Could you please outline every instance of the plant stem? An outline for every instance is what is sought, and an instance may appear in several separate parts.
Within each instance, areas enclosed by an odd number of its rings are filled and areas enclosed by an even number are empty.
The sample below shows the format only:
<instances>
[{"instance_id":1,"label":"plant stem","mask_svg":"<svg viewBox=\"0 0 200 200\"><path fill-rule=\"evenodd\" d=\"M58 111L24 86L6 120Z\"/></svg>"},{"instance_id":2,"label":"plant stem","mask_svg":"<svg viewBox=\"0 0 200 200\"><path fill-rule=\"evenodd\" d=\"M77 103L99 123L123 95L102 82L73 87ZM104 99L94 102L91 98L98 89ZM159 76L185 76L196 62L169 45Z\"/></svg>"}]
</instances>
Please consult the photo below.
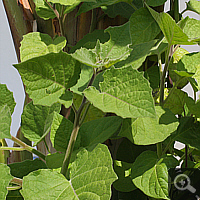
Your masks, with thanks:
<instances>
[{"instance_id":1,"label":"plant stem","mask_svg":"<svg viewBox=\"0 0 200 200\"><path fill-rule=\"evenodd\" d=\"M156 144L157 148L157 154L158 158L161 158L162 154L162 143L161 142Z\"/></svg>"},{"instance_id":2,"label":"plant stem","mask_svg":"<svg viewBox=\"0 0 200 200\"><path fill-rule=\"evenodd\" d=\"M177 23L179 20L179 0L174 0L174 18Z\"/></svg>"},{"instance_id":3,"label":"plant stem","mask_svg":"<svg viewBox=\"0 0 200 200\"><path fill-rule=\"evenodd\" d=\"M46 0L45 1L54 13L59 20L59 14L57 10L53 8L53 6Z\"/></svg>"},{"instance_id":4,"label":"plant stem","mask_svg":"<svg viewBox=\"0 0 200 200\"><path fill-rule=\"evenodd\" d=\"M93 32L95 30L97 23L97 19L96 15L97 15L96 9L92 9L92 14L90 28L89 33Z\"/></svg>"},{"instance_id":5,"label":"plant stem","mask_svg":"<svg viewBox=\"0 0 200 200\"><path fill-rule=\"evenodd\" d=\"M0 150L7 150L18 151L22 151L27 150L25 148L21 147L0 147Z\"/></svg>"},{"instance_id":6,"label":"plant stem","mask_svg":"<svg viewBox=\"0 0 200 200\"><path fill-rule=\"evenodd\" d=\"M161 79L160 88L160 106L162 106L164 102L164 93L165 83L165 79L168 68L171 58L173 54L173 45L169 45L168 48L166 57L165 62L164 70L163 70Z\"/></svg>"},{"instance_id":7,"label":"plant stem","mask_svg":"<svg viewBox=\"0 0 200 200\"><path fill-rule=\"evenodd\" d=\"M75 144L79 129L81 124L80 125L80 120L81 114L86 104L87 98L84 96L81 104L77 112L75 112L75 116L74 125L70 138L66 152L65 156L61 170L61 172L66 178L68 173L68 168L70 161L71 155L73 151L74 145ZM96 76L96 69L94 69L94 72L92 77L87 87L91 86ZM81 121L85 120L82 117Z\"/></svg>"},{"instance_id":8,"label":"plant stem","mask_svg":"<svg viewBox=\"0 0 200 200\"><path fill-rule=\"evenodd\" d=\"M44 160L45 160L46 156L42 153L39 151L35 149L23 142L19 139L13 136L12 135L12 140L17 144L24 148L25 150L30 152L38 156Z\"/></svg>"}]
</instances>

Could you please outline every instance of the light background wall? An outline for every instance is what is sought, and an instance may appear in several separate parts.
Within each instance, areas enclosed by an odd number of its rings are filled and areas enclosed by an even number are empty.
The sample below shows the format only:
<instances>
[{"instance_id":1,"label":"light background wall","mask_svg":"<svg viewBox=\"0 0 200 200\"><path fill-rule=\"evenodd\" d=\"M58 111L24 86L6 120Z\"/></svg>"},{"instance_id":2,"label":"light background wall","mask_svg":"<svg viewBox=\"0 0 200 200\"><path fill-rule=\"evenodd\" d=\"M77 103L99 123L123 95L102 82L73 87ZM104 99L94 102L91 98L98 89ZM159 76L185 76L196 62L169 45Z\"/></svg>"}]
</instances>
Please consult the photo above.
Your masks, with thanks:
<instances>
[{"instance_id":1,"label":"light background wall","mask_svg":"<svg viewBox=\"0 0 200 200\"><path fill-rule=\"evenodd\" d=\"M14 112L12 116L11 134L16 135L18 128L19 128L21 119L20 118L21 115L24 102L24 97L25 97L21 79L18 72L17 71L12 65L17 63L17 60L11 35L3 5L2 1L0 1L0 83L6 84L9 90L13 92L16 103L15 111ZM200 51L200 47L197 45L193 45L195 46L181 46L190 52L196 52ZM184 18L187 16L200 20L200 16L190 11L186 11L183 16ZM185 2L187 2L190 0L180 0L180 12L185 9L186 5ZM189 85L184 88L187 91L191 97L193 95L192 91ZM168 0L165 7L165 11L169 11L169 2ZM180 148L183 146L179 145L177 146ZM9 146L13 143L9 142Z\"/></svg>"}]
</instances>

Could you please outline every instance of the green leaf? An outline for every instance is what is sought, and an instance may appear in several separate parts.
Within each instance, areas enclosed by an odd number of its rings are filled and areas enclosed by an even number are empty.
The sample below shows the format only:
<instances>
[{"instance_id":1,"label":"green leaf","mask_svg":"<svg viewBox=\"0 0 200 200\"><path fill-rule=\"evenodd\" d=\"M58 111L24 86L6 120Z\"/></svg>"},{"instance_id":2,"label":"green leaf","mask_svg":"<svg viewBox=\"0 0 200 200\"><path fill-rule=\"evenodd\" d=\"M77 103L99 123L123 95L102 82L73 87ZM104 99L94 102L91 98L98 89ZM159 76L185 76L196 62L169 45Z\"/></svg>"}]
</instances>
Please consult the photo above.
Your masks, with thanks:
<instances>
[{"instance_id":1,"label":"green leaf","mask_svg":"<svg viewBox=\"0 0 200 200\"><path fill-rule=\"evenodd\" d=\"M114 188L119 191L125 192L129 192L136 189L135 185L133 183L130 174L131 176L131 169L132 165L131 163L127 163L122 161L114 160L114 169L118 177L118 178L113 184Z\"/></svg>"},{"instance_id":2,"label":"green leaf","mask_svg":"<svg viewBox=\"0 0 200 200\"><path fill-rule=\"evenodd\" d=\"M145 2L150 6L156 7L157 6L163 5L167 0L146 0Z\"/></svg>"},{"instance_id":3,"label":"green leaf","mask_svg":"<svg viewBox=\"0 0 200 200\"><path fill-rule=\"evenodd\" d=\"M118 15L122 16L123 17L128 19L130 18L132 14L135 10L131 5L125 2L121 2L111 5L107 6L103 6L101 7L105 14L107 14L109 17L114 18Z\"/></svg>"},{"instance_id":4,"label":"green leaf","mask_svg":"<svg viewBox=\"0 0 200 200\"><path fill-rule=\"evenodd\" d=\"M0 106L7 105L10 110L11 116L14 111L15 105L16 105L15 101L13 97L13 93L10 91L8 89L6 85L7 84L0 84Z\"/></svg>"},{"instance_id":5,"label":"green leaf","mask_svg":"<svg viewBox=\"0 0 200 200\"><path fill-rule=\"evenodd\" d=\"M57 199L72 199L76 200L81 199L89 199L96 200L94 199L105 200L110 199L111 195L111 185L114 180L116 180L116 176L112 168L112 160L109 152L106 146L99 144L96 148L90 151L83 149L78 153L76 160L72 163L71 167L70 176L70 182L64 176L59 173L55 171L49 170L39 170L31 173L27 176L23 178L23 187L21 191L22 194L25 199L35 200L44 199L54 200Z\"/></svg>"},{"instance_id":6,"label":"green leaf","mask_svg":"<svg viewBox=\"0 0 200 200\"><path fill-rule=\"evenodd\" d=\"M30 172L35 171L39 169L46 169L47 167L45 163L39 159L38 158L34 160L26 160L22 162L18 162L7 165L10 167L10 171L11 175L13 175L15 177L22 178L30 173Z\"/></svg>"},{"instance_id":7,"label":"green leaf","mask_svg":"<svg viewBox=\"0 0 200 200\"><path fill-rule=\"evenodd\" d=\"M189 42L188 39L189 39L188 37L183 31L176 23L173 19L169 14L162 12L163 13L159 13L155 11L149 7L147 6L151 14L155 20L158 24L163 33L169 44L170 45L178 44L187 45L196 44L193 42Z\"/></svg>"},{"instance_id":8,"label":"green leaf","mask_svg":"<svg viewBox=\"0 0 200 200\"><path fill-rule=\"evenodd\" d=\"M105 116L105 113L101 111L101 110L97 108L92 105L88 105L90 104L89 101L83 110L82 114L81 115L82 118L83 114L86 110L86 107L89 106L89 108L87 112L87 114L84 120L84 123L90 121L95 120L101 118ZM77 94L74 94L73 102L77 110L78 110L78 109L80 106L83 98L84 97Z\"/></svg>"},{"instance_id":9,"label":"green leaf","mask_svg":"<svg viewBox=\"0 0 200 200\"><path fill-rule=\"evenodd\" d=\"M97 8L103 6L108 6L119 2L119 0L96 0L96 2L93 2L89 3L91 2L86 3L88 2L83 3L79 9L78 14L77 12L77 16L81 14L82 13L84 13L95 8Z\"/></svg>"},{"instance_id":10,"label":"green leaf","mask_svg":"<svg viewBox=\"0 0 200 200\"><path fill-rule=\"evenodd\" d=\"M115 67L118 68L125 66L129 66L131 65L134 69L138 69L142 64L145 60L146 58L150 53L152 48L156 42L156 40L152 40L152 41L145 43L138 44L130 47L132 50L129 56L126 60L121 61L115 64Z\"/></svg>"},{"instance_id":11,"label":"green leaf","mask_svg":"<svg viewBox=\"0 0 200 200\"><path fill-rule=\"evenodd\" d=\"M154 89L159 88L160 80L160 72L159 67L155 65L156 66L153 66L147 69L148 70L144 72L144 77L148 80L149 80L151 88Z\"/></svg>"},{"instance_id":12,"label":"green leaf","mask_svg":"<svg viewBox=\"0 0 200 200\"><path fill-rule=\"evenodd\" d=\"M35 4L35 11L36 11L38 16L46 20L50 19L54 19L56 16L52 9L50 7L46 2L45 0L33 0L33 1Z\"/></svg>"},{"instance_id":13,"label":"green leaf","mask_svg":"<svg viewBox=\"0 0 200 200\"><path fill-rule=\"evenodd\" d=\"M129 35L129 23L123 24L125 25L114 27L109 27L104 31L109 32L110 36L110 40L109 41L104 43L104 44L99 43L99 40L97 41L96 48L92 50L88 49L82 48L76 51L72 56L73 57L83 63L89 66L94 67L98 67L103 66L107 68L108 68L118 62L125 59L129 56L130 52L129 43L130 45L131 41ZM99 52L97 52L97 48L99 48Z\"/></svg>"},{"instance_id":14,"label":"green leaf","mask_svg":"<svg viewBox=\"0 0 200 200\"><path fill-rule=\"evenodd\" d=\"M24 199L21 195L19 191L20 190L12 190L14 191L9 191L7 197L6 195L6 200L24 200Z\"/></svg>"},{"instance_id":15,"label":"green leaf","mask_svg":"<svg viewBox=\"0 0 200 200\"><path fill-rule=\"evenodd\" d=\"M177 114L181 115L184 111L184 106L186 101L188 97L188 94L185 92L179 89L174 89L173 92L171 92L165 101L164 106L164 108L168 108L169 109L175 114Z\"/></svg>"},{"instance_id":16,"label":"green leaf","mask_svg":"<svg viewBox=\"0 0 200 200\"><path fill-rule=\"evenodd\" d=\"M132 15L130 19L130 34L132 42L132 45L140 44L143 43L148 42L152 40L159 34L160 30L159 26L158 25L147 8L140 8L139 10L135 11Z\"/></svg>"},{"instance_id":17,"label":"green leaf","mask_svg":"<svg viewBox=\"0 0 200 200\"><path fill-rule=\"evenodd\" d=\"M69 6L73 5L77 5L82 2L97 2L94 0L66 0L68 1L64 0L48 0L49 2L54 3L58 3L62 5Z\"/></svg>"},{"instance_id":18,"label":"green leaf","mask_svg":"<svg viewBox=\"0 0 200 200\"><path fill-rule=\"evenodd\" d=\"M186 2L187 6L187 10L190 10L195 12L199 14L200 14L200 2L196 0L190 0L187 4Z\"/></svg>"},{"instance_id":19,"label":"green leaf","mask_svg":"<svg viewBox=\"0 0 200 200\"><path fill-rule=\"evenodd\" d=\"M90 87L84 91L86 98L91 101L94 106L100 109L104 112L111 112L116 114L124 118L131 117L133 118L138 117L155 117L155 112L154 105L150 87L148 81L143 77L143 73L141 73L134 69L130 66L131 67L120 68L116 69L113 67L105 72L103 76L104 76L104 81L100 85L101 93L93 87Z\"/></svg>"},{"instance_id":20,"label":"green leaf","mask_svg":"<svg viewBox=\"0 0 200 200\"><path fill-rule=\"evenodd\" d=\"M168 188L168 169L177 165L178 165L178 161L172 156L171 155L167 156L164 157L159 160L156 154L156 152L149 151L145 151L139 155L134 163L133 163L131 176L134 184L147 195L154 198L165 199L169 199Z\"/></svg>"},{"instance_id":21,"label":"green leaf","mask_svg":"<svg viewBox=\"0 0 200 200\"><path fill-rule=\"evenodd\" d=\"M194 40L200 42L200 21L192 18L186 17L186 18L180 21L180 26L184 27L182 28L184 32L188 36L190 40Z\"/></svg>"},{"instance_id":22,"label":"green leaf","mask_svg":"<svg viewBox=\"0 0 200 200\"><path fill-rule=\"evenodd\" d=\"M200 103L199 99L196 103L192 98L188 98L186 101L186 104L189 110L192 115L195 115L195 117L200 118Z\"/></svg>"},{"instance_id":23,"label":"green leaf","mask_svg":"<svg viewBox=\"0 0 200 200\"><path fill-rule=\"evenodd\" d=\"M8 138L11 139L10 130L11 122L11 118L10 107L6 106L8 105L2 105L4 106L0 106L0 139Z\"/></svg>"},{"instance_id":24,"label":"green leaf","mask_svg":"<svg viewBox=\"0 0 200 200\"><path fill-rule=\"evenodd\" d=\"M78 134L80 135L81 139L81 147L93 146L95 144L102 143L104 142L112 136L120 127L122 122L122 118L116 116L112 116L110 117L106 117L95 120L90 121L85 123L81 126Z\"/></svg>"},{"instance_id":25,"label":"green leaf","mask_svg":"<svg viewBox=\"0 0 200 200\"><path fill-rule=\"evenodd\" d=\"M20 52L21 60L22 62L28 60L32 58L37 57L48 54L49 53L57 53L61 51L65 46L66 44L66 39L63 37L56 37L53 41L52 39L49 35L38 32L31 32L33 33L29 33L23 36L23 39L21 43Z\"/></svg>"},{"instance_id":26,"label":"green leaf","mask_svg":"<svg viewBox=\"0 0 200 200\"><path fill-rule=\"evenodd\" d=\"M54 115L51 127L51 133L50 138L54 148L58 151L63 152L65 152L67 148L68 144L73 128L73 123L67 119L65 118L61 115L55 112L54 111ZM75 145L75 149L79 147L80 145L80 140L77 139Z\"/></svg>"},{"instance_id":27,"label":"green leaf","mask_svg":"<svg viewBox=\"0 0 200 200\"><path fill-rule=\"evenodd\" d=\"M178 120L175 116L171 111L167 109L163 109L159 106L156 106L156 111L157 115L156 118L151 118L147 117L145 118L129 119L125 119L123 123L121 131L118 136L126 137L132 142L135 144L139 145L143 145L156 144L156 143L164 141L167 137L175 131L179 125Z\"/></svg>"},{"instance_id":28,"label":"green leaf","mask_svg":"<svg viewBox=\"0 0 200 200\"><path fill-rule=\"evenodd\" d=\"M195 122L195 119L191 117L185 117L180 119L180 124L177 130L177 134L175 135L174 135L173 139L177 141L181 142L187 145L189 145L198 149L199 151L200 149L200 122Z\"/></svg>"},{"instance_id":29,"label":"green leaf","mask_svg":"<svg viewBox=\"0 0 200 200\"><path fill-rule=\"evenodd\" d=\"M44 138L49 132L51 128L52 123L54 114L53 115L54 111L59 112L61 108L60 105L61 104L55 104L50 107L38 105L33 105L33 102L31 102L25 106L22 116L21 128L22 132L26 138L30 139L29 140L34 142L34 145L36 145L44 139Z\"/></svg>"},{"instance_id":30,"label":"green leaf","mask_svg":"<svg viewBox=\"0 0 200 200\"><path fill-rule=\"evenodd\" d=\"M6 198L6 196L8 192L7 188L9 184L9 183L12 179L13 178L10 174L10 170L8 166L4 164L1 164L0 162L0 192L1 190L0 195L0 199L5 200Z\"/></svg>"},{"instance_id":31,"label":"green leaf","mask_svg":"<svg viewBox=\"0 0 200 200\"><path fill-rule=\"evenodd\" d=\"M84 65L82 65L81 73L80 74L80 79L76 82L78 83L69 89L77 94L82 95L83 90L87 88L88 83L91 78L93 74L93 70L90 66Z\"/></svg>"},{"instance_id":32,"label":"green leaf","mask_svg":"<svg viewBox=\"0 0 200 200\"><path fill-rule=\"evenodd\" d=\"M19 72L26 87L26 91L32 100L33 98L34 104L38 104L46 106L51 106L53 103L60 102L62 103L62 98L60 101L60 97L65 93L65 90L75 85L79 77L81 64L76 60L66 53L61 52L59 53L52 53L42 56L28 60L19 64L14 65Z\"/></svg>"},{"instance_id":33,"label":"green leaf","mask_svg":"<svg viewBox=\"0 0 200 200\"><path fill-rule=\"evenodd\" d=\"M65 93L61 95L58 101L59 103L64 105L65 108L69 108L72 104L73 94L71 91L65 90Z\"/></svg>"},{"instance_id":34,"label":"green leaf","mask_svg":"<svg viewBox=\"0 0 200 200\"><path fill-rule=\"evenodd\" d=\"M95 30L91 33L86 34L80 41L78 41L76 45L70 49L70 53L74 53L76 50L81 48L82 47L89 49L91 49L95 48L98 38L102 44L103 43L104 43L108 41L110 36L108 32L104 32L104 30L96 30L98 29Z\"/></svg>"},{"instance_id":35,"label":"green leaf","mask_svg":"<svg viewBox=\"0 0 200 200\"><path fill-rule=\"evenodd\" d=\"M46 159L46 163L48 167L48 168L53 169L57 169L62 167L63 162L65 155L64 153L60 153L56 152L57 153L47 155L45 161Z\"/></svg>"}]
</instances>

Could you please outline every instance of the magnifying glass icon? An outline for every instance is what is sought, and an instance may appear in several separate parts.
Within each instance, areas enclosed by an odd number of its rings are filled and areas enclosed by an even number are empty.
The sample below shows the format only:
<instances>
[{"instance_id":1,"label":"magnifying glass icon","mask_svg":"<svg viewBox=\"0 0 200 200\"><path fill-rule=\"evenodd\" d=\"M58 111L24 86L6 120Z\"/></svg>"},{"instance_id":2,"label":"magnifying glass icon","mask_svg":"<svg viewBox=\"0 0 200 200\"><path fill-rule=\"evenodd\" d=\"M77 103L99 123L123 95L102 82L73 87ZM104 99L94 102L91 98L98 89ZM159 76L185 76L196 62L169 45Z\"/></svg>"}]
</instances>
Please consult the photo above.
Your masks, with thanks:
<instances>
[{"instance_id":1,"label":"magnifying glass icon","mask_svg":"<svg viewBox=\"0 0 200 200\"><path fill-rule=\"evenodd\" d=\"M174 180L174 185L177 189L182 191L187 190L188 190L192 193L195 193L196 191L196 189L192 186L190 184L191 182L189 177L185 174L180 174L176 176Z\"/></svg>"}]
</instances>

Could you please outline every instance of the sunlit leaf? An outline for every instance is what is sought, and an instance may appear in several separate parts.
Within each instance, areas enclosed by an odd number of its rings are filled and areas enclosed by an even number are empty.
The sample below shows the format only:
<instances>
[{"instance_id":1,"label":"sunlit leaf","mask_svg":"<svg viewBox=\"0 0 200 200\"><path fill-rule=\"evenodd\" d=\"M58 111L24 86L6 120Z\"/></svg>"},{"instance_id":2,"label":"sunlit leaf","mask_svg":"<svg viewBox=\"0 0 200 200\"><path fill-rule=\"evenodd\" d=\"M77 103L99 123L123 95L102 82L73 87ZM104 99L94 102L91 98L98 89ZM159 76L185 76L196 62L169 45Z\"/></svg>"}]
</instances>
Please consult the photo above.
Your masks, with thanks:
<instances>
[{"instance_id":1,"label":"sunlit leaf","mask_svg":"<svg viewBox=\"0 0 200 200\"><path fill-rule=\"evenodd\" d=\"M133 118L138 117L154 117L155 115L154 105L150 87L148 81L144 78L142 73L139 72L131 67L121 68L116 69L112 67L111 69L106 71L103 76L104 76L104 82L100 83L100 87L101 93L93 87L90 87L84 91L84 93L88 100L91 101L94 106L100 109L104 112L112 112L124 118L131 117Z\"/></svg>"}]
</instances>

